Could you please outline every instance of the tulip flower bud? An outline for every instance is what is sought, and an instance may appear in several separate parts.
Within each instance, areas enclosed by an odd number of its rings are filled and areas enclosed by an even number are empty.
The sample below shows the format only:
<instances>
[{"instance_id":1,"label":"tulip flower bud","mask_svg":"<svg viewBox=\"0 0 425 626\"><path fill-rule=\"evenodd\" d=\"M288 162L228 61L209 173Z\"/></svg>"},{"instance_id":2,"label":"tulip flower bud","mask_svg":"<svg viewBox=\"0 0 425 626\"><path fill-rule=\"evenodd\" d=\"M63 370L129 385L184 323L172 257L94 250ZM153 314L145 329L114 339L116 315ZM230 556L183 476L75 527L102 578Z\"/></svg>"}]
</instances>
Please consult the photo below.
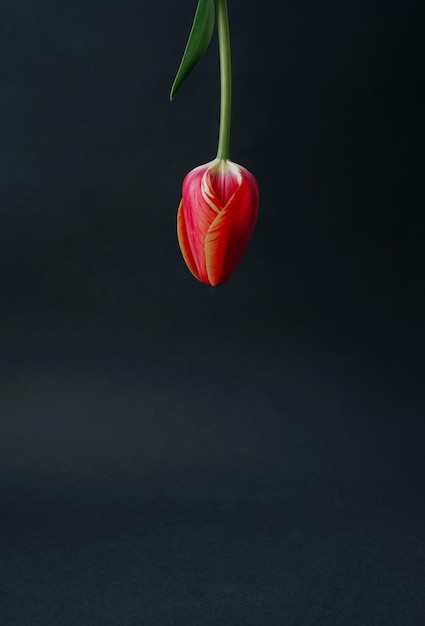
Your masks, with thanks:
<instances>
[{"instance_id":1,"label":"tulip flower bud","mask_svg":"<svg viewBox=\"0 0 425 626\"><path fill-rule=\"evenodd\" d=\"M258 215L259 203L259 192L258 185L253 175L247 170L229 160L217 158L211 162L196 168L187 174L183 183L182 199L179 206L177 220L177 230L180 247L185 261L189 269L198 280L210 286L219 286L229 279L244 255L253 232Z\"/></svg>"}]
</instances>

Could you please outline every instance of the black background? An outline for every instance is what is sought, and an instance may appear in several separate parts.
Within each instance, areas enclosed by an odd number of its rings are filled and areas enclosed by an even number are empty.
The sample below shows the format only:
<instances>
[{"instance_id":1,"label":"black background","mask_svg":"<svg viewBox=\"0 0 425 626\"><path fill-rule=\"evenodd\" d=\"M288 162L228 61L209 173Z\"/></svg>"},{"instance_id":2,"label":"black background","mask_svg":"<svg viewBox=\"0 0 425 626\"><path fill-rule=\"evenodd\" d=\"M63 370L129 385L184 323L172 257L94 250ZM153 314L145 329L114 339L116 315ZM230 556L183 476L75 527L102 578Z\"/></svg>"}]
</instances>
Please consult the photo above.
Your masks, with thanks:
<instances>
[{"instance_id":1,"label":"black background","mask_svg":"<svg viewBox=\"0 0 425 626\"><path fill-rule=\"evenodd\" d=\"M419 217L423 204L420 132L423 84L419 62L420 22L410 2L339 1L229 2L233 57L234 94L231 158L254 172L261 187L261 214L250 248L230 282L215 290L193 280L180 255L174 229L183 176L191 169L214 158L218 131L219 78L216 38L203 61L171 105L167 99L194 13L195 1L75 0L71 2L2 0L0 11L1 206L0 211L1 356L0 438L1 458L0 612L2 626L68 625L161 626L200 624L314 626L422 626L425 621L423 285L423 234Z\"/></svg>"}]
</instances>

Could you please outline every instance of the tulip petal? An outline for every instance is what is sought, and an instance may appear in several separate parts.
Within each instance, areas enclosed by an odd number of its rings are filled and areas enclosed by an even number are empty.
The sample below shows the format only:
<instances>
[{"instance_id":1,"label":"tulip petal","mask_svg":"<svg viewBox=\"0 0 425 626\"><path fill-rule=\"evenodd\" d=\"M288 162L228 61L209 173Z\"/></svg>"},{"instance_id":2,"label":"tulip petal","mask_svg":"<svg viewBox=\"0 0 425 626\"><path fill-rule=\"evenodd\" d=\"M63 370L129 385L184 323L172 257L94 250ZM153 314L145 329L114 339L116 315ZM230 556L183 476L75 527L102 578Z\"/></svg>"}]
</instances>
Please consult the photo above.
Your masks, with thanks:
<instances>
[{"instance_id":1,"label":"tulip petal","mask_svg":"<svg viewBox=\"0 0 425 626\"><path fill-rule=\"evenodd\" d=\"M205 240L205 250L206 266L209 283L213 286L217 286L228 280L243 257L253 232L258 215L259 201L259 193L258 186L252 174L241 167L242 179L240 185L223 209L211 225Z\"/></svg>"},{"instance_id":2,"label":"tulip petal","mask_svg":"<svg viewBox=\"0 0 425 626\"><path fill-rule=\"evenodd\" d=\"M184 259L188 268L195 277L201 281L197 268L191 249L187 234L183 208L183 201L181 201L179 205L177 216L177 231L178 239L181 251Z\"/></svg>"},{"instance_id":3,"label":"tulip petal","mask_svg":"<svg viewBox=\"0 0 425 626\"><path fill-rule=\"evenodd\" d=\"M209 172L210 176L210 183L214 196L215 196L220 207L224 208L240 185L242 180L240 169L241 167L228 160L227 161L221 160L215 166L211 168Z\"/></svg>"},{"instance_id":4,"label":"tulip petal","mask_svg":"<svg viewBox=\"0 0 425 626\"><path fill-rule=\"evenodd\" d=\"M184 213L187 237L200 280L206 283L209 282L206 268L205 257L205 241L208 230L220 211L217 201L214 194L211 190L209 171L210 164L199 167L189 173L185 178L183 184L183 205L182 210Z\"/></svg>"}]
</instances>

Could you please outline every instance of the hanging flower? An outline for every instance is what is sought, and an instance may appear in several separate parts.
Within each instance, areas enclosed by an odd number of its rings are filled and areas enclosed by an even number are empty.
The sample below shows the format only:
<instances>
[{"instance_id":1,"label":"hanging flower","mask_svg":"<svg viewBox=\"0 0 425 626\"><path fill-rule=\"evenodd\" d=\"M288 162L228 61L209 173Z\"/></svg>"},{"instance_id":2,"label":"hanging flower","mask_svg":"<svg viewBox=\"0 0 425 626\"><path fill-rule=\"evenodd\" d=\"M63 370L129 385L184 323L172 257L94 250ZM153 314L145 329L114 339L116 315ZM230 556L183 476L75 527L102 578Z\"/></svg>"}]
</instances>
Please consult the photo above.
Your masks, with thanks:
<instances>
[{"instance_id":1,"label":"hanging flower","mask_svg":"<svg viewBox=\"0 0 425 626\"><path fill-rule=\"evenodd\" d=\"M254 229L259 210L259 188L254 176L246 169L229 160L230 125L231 119L231 64L229 27L226 0L198 0L197 10L183 57L171 90L170 99L174 98L175 94L202 57L209 45L216 20L219 40L221 91L220 124L217 158L209 163L199 166L187 174L183 183L182 199L178 211L177 228L179 244L188 268L199 281L214 287L222 284L229 279L244 255Z\"/></svg>"},{"instance_id":2,"label":"hanging flower","mask_svg":"<svg viewBox=\"0 0 425 626\"><path fill-rule=\"evenodd\" d=\"M258 214L259 200L259 192L257 183L253 175L246 169L228 160L216 159L211 162L200 166L188 173L183 182L183 193L178 212L177 228L179 244L188 268L199 281L214 287L222 284L230 278L243 256L253 233Z\"/></svg>"}]
</instances>

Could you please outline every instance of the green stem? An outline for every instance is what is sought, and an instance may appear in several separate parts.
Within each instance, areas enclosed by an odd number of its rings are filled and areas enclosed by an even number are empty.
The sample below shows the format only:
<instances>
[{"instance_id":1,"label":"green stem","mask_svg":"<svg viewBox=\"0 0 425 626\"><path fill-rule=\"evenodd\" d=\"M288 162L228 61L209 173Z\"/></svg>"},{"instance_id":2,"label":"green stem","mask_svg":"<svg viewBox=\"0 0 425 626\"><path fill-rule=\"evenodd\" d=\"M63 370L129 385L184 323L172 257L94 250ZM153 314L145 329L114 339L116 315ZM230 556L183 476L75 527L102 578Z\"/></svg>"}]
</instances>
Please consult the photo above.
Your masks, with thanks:
<instances>
[{"instance_id":1,"label":"green stem","mask_svg":"<svg viewBox=\"0 0 425 626\"><path fill-rule=\"evenodd\" d=\"M231 118L231 64L230 41L229 27L227 7L227 0L215 0L216 8L217 24L219 44L220 66L221 92L220 123L220 127L217 154L217 158L224 159L229 159L229 153L230 132Z\"/></svg>"}]
</instances>

